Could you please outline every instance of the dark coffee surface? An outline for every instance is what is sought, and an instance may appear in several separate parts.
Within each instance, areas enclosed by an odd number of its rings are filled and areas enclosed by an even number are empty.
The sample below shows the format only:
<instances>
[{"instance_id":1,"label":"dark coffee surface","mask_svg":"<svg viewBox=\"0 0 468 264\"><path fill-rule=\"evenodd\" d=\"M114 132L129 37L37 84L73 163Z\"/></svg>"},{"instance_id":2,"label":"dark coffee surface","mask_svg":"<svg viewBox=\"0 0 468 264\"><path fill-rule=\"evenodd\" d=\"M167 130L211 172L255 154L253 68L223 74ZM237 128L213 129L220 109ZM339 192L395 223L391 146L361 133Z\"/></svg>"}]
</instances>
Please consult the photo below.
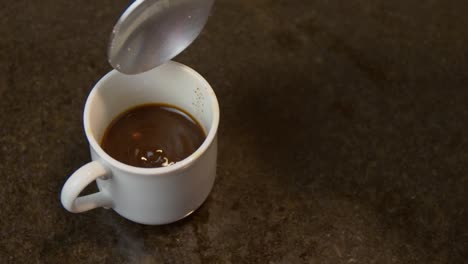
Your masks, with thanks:
<instances>
[{"instance_id":1,"label":"dark coffee surface","mask_svg":"<svg viewBox=\"0 0 468 264\"><path fill-rule=\"evenodd\" d=\"M205 139L204 131L194 118L182 110L172 106L157 104L147 104L130 109L121 114L110 124L105 133L101 144L103 148L110 156L119 161L132 166L149 168L154 167L166 167L184 159L198 149Z\"/></svg>"}]
</instances>

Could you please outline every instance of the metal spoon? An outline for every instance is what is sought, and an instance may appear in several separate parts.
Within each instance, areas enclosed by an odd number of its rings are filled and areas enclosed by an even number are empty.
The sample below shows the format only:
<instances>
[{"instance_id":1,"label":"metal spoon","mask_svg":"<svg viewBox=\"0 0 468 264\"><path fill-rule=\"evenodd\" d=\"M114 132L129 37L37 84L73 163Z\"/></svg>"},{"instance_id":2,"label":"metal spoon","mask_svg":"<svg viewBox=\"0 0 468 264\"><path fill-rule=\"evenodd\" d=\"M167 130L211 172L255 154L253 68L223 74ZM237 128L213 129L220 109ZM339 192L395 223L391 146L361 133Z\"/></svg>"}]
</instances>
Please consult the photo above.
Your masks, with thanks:
<instances>
[{"instance_id":1,"label":"metal spoon","mask_svg":"<svg viewBox=\"0 0 468 264\"><path fill-rule=\"evenodd\" d=\"M194 41L202 30L206 23L214 0L135 0L122 15L114 27L108 48L108 59L113 68L125 74L135 74L147 71L160 65L171 59L181 52Z\"/></svg>"}]
</instances>

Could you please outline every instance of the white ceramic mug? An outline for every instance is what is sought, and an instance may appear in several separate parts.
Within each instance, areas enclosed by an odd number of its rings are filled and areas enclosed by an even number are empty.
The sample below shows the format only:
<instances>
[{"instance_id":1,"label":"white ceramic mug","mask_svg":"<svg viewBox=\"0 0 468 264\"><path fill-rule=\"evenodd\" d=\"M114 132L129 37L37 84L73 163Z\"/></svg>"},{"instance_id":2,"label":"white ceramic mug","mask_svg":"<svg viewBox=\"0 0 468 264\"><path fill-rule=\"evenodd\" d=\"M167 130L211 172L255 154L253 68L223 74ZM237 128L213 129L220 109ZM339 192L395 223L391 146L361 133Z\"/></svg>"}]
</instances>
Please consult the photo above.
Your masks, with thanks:
<instances>
[{"instance_id":1,"label":"white ceramic mug","mask_svg":"<svg viewBox=\"0 0 468 264\"><path fill-rule=\"evenodd\" d=\"M95 85L86 102L84 113L84 129L90 145L92 161L83 166L70 176L62 189L61 202L68 211L76 213L87 211L98 207L111 208L122 216L132 221L144 224L167 224L181 219L192 213L204 202L211 190L216 176L217 142L217 130L219 122L219 108L216 95L206 80L191 68L176 62L170 61L152 70L138 75L124 75L114 70L107 74ZM147 103L163 103L176 106L190 113L203 127L207 135L205 141L195 152L185 159L170 166L158 168L140 168L124 164L110 157L100 146L100 142L107 127L117 115L135 106ZM99 192L84 196L79 196L80 192L93 181L97 182Z\"/></svg>"}]
</instances>

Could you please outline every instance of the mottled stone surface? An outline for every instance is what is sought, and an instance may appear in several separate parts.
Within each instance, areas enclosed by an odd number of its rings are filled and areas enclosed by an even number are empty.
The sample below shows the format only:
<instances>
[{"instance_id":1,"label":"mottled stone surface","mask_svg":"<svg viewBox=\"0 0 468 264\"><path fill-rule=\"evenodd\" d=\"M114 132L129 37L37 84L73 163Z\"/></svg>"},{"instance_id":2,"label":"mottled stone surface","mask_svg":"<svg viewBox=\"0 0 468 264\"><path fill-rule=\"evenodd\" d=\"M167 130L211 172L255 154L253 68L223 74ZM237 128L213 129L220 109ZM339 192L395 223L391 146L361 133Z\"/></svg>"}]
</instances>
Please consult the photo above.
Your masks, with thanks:
<instances>
[{"instance_id":1,"label":"mottled stone surface","mask_svg":"<svg viewBox=\"0 0 468 264\"><path fill-rule=\"evenodd\" d=\"M209 24L198 40L176 60L193 67L209 80L219 97L222 113L219 135L219 161L217 181L210 197L200 210L185 220L166 226L143 226L129 222L110 210L101 209L77 215L66 212L59 203L59 192L68 175L90 159L82 127L82 111L86 97L95 82L111 68L106 61L106 44L113 24L129 1L115 0L85 1L53 1L1 0L0 18L0 263L380 263L468 263L468 21L466 1L352 0L348 1L282 0L218 0Z\"/></svg>"}]
</instances>

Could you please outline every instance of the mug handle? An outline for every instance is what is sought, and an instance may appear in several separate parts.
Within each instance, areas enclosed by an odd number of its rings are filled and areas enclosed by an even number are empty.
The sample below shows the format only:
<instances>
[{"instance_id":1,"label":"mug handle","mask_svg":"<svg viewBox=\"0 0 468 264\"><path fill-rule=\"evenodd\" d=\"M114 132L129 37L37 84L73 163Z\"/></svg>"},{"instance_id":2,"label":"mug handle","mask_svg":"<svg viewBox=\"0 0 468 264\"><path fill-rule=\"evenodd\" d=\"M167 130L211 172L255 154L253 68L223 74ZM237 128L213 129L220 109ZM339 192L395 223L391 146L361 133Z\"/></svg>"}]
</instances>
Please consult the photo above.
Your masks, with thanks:
<instances>
[{"instance_id":1,"label":"mug handle","mask_svg":"<svg viewBox=\"0 0 468 264\"><path fill-rule=\"evenodd\" d=\"M93 161L84 165L71 175L63 186L61 194L61 202L65 209L73 213L78 213L83 212L100 207L112 207L112 201L109 195L102 191L89 195L78 197L85 187L100 177L103 177L100 179L106 180L110 178L111 174L101 162L97 161Z\"/></svg>"}]
</instances>

